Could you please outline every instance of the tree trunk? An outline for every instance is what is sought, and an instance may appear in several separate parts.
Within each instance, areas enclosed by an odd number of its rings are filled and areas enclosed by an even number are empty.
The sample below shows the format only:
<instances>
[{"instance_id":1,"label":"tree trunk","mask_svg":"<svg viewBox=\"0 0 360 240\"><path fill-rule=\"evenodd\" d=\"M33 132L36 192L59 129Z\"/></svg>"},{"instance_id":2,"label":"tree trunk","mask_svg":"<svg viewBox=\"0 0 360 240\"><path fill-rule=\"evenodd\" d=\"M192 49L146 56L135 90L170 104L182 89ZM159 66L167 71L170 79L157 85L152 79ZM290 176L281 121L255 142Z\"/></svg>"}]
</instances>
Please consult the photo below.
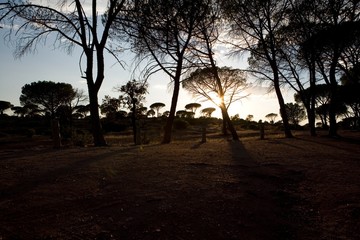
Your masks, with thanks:
<instances>
[{"instance_id":1,"label":"tree trunk","mask_svg":"<svg viewBox=\"0 0 360 240\"><path fill-rule=\"evenodd\" d=\"M93 140L94 146L106 146L107 144L103 135L99 112L98 105L97 91L96 91L90 87L88 88L89 92L90 110L91 118L92 130Z\"/></svg>"},{"instance_id":2,"label":"tree trunk","mask_svg":"<svg viewBox=\"0 0 360 240\"><path fill-rule=\"evenodd\" d=\"M280 109L280 114L282 118L284 130L285 137L288 138L292 138L293 136L290 129L290 126L288 118L286 111L285 104L281 91L279 83L279 79L278 75L274 73L274 86L277 97L279 103Z\"/></svg>"},{"instance_id":3,"label":"tree trunk","mask_svg":"<svg viewBox=\"0 0 360 240\"><path fill-rule=\"evenodd\" d=\"M223 116L223 121L224 119L225 123L229 129L231 133L232 137L232 138L234 141L238 141L239 139L238 135L235 128L234 127L228 114L226 107L224 103L222 103L220 108Z\"/></svg>"},{"instance_id":4,"label":"tree trunk","mask_svg":"<svg viewBox=\"0 0 360 240\"><path fill-rule=\"evenodd\" d=\"M316 129L316 112L315 114L316 98L315 94L316 80L315 61L313 57L312 57L309 65L310 77L310 88L309 105L307 109L308 123L309 123L310 133L311 136L317 136Z\"/></svg>"},{"instance_id":5,"label":"tree trunk","mask_svg":"<svg viewBox=\"0 0 360 240\"><path fill-rule=\"evenodd\" d=\"M228 135L227 126L227 124L225 114L223 110L222 109L221 107L222 119L222 134L226 136Z\"/></svg>"},{"instance_id":6,"label":"tree trunk","mask_svg":"<svg viewBox=\"0 0 360 240\"><path fill-rule=\"evenodd\" d=\"M171 104L170 112L168 117L166 123L164 131L164 135L162 143L165 144L167 144L171 142L172 133L173 121L174 123L176 108L179 94L180 86L180 74L179 77L174 79L174 87Z\"/></svg>"},{"instance_id":7,"label":"tree trunk","mask_svg":"<svg viewBox=\"0 0 360 240\"><path fill-rule=\"evenodd\" d=\"M334 137L338 136L337 131L337 123L336 118L337 104L338 106L337 99L337 88L336 75L335 64L331 64L333 65L330 68L330 95L329 114L329 125L330 123L329 130L329 136Z\"/></svg>"}]
</instances>

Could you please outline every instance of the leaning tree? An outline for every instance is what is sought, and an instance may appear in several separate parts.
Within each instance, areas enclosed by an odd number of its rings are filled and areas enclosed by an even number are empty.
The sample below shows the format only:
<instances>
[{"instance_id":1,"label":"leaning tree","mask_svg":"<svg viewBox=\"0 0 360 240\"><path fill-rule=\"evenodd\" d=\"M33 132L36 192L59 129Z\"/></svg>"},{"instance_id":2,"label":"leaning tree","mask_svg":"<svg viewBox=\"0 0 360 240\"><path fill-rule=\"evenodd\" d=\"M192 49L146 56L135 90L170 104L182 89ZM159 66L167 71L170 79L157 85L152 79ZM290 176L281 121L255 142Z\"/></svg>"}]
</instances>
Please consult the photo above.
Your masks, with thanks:
<instances>
[{"instance_id":1,"label":"leaning tree","mask_svg":"<svg viewBox=\"0 0 360 240\"><path fill-rule=\"evenodd\" d=\"M35 50L38 45L42 43L46 44L49 41L54 41L55 48L61 48L65 49L70 53L75 46L79 48L83 51L80 57L81 75L87 82L90 106L93 140L95 146L102 146L107 144L102 133L98 104L98 92L104 80L105 64L104 55L107 50L116 57L113 52L110 52L108 47L109 31L114 22L115 18L126 6L126 0L108 0L106 6L106 11L101 13L102 6L98 6L98 1L94 0L89 3L81 0L76 0L40 1L33 2L24 0L16 1L10 0L0 4L0 22L6 25L10 25L8 37L15 35L16 39L16 54L20 57Z\"/></svg>"},{"instance_id":2,"label":"leaning tree","mask_svg":"<svg viewBox=\"0 0 360 240\"><path fill-rule=\"evenodd\" d=\"M246 80L244 72L238 69L232 69L228 67L223 67L221 68L215 67L215 69L209 68L198 69L195 71L190 73L188 77L182 81L182 87L194 95L194 96L201 97L212 102L220 108L223 116L223 133L226 134L226 125L229 127L233 135L234 140L238 140L238 137L228 114L228 109L232 103L241 99L247 95L242 93L246 86Z\"/></svg>"},{"instance_id":3,"label":"leaning tree","mask_svg":"<svg viewBox=\"0 0 360 240\"><path fill-rule=\"evenodd\" d=\"M280 109L280 114L283 121L284 132L285 136L289 138L293 136L291 132L287 114L285 108L285 102L281 88L281 76L280 74L278 54L279 49L277 44L279 40L279 36L275 33L289 22L285 15L289 9L289 5L288 0L229 0L227 1L222 1L222 5L225 15L230 23L230 30L229 32L232 37L229 42L234 48L234 54L247 52L251 54L248 60L251 72L255 74L258 79L270 82L276 94Z\"/></svg>"}]
</instances>

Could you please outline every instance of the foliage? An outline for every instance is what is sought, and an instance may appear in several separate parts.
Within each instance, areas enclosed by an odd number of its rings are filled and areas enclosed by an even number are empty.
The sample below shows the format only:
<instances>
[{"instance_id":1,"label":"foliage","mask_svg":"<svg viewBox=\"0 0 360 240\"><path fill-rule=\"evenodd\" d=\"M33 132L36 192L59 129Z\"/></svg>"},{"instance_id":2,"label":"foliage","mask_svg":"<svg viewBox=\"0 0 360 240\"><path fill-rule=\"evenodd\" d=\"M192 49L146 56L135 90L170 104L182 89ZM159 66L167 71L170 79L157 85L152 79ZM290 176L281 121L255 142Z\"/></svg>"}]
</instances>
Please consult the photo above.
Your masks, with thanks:
<instances>
[{"instance_id":1,"label":"foliage","mask_svg":"<svg viewBox=\"0 0 360 240\"><path fill-rule=\"evenodd\" d=\"M6 110L13 107L13 106L10 102L4 101L0 101L0 115L3 115L5 110Z\"/></svg>"},{"instance_id":2,"label":"foliage","mask_svg":"<svg viewBox=\"0 0 360 240\"><path fill-rule=\"evenodd\" d=\"M198 69L190 73L188 77L183 80L182 84L183 88L184 88L195 96L204 98L207 100L212 101L215 105L219 106L221 102L224 102L227 109L234 102L244 98L244 95L240 95L246 86L246 81L244 72L238 69L232 69L228 67L223 67L221 68L217 68L217 71L220 78L222 93L219 92L219 88L217 80L212 69L206 68Z\"/></svg>"},{"instance_id":3,"label":"foliage","mask_svg":"<svg viewBox=\"0 0 360 240\"><path fill-rule=\"evenodd\" d=\"M57 83L49 81L40 81L36 82L32 82L31 84L27 84L22 87L22 93L20 97L20 102L23 106L26 105L35 105L44 113L48 112L52 116L50 117L55 117L55 114L58 108L63 105L69 105L76 95L75 91L71 85L66 83Z\"/></svg>"},{"instance_id":4,"label":"foliage","mask_svg":"<svg viewBox=\"0 0 360 240\"><path fill-rule=\"evenodd\" d=\"M182 119L175 119L174 124L174 128L178 130L183 130L188 128L189 124L186 120Z\"/></svg>"},{"instance_id":5,"label":"foliage","mask_svg":"<svg viewBox=\"0 0 360 240\"><path fill-rule=\"evenodd\" d=\"M100 106L101 113L106 115L106 117L110 119L114 119L116 118L116 114L119 110L121 105L121 101L117 98L113 98L107 95L106 95L104 99L103 98L102 103Z\"/></svg>"},{"instance_id":6,"label":"foliage","mask_svg":"<svg viewBox=\"0 0 360 240\"><path fill-rule=\"evenodd\" d=\"M290 123L296 126L299 125L300 121L304 120L306 118L306 114L304 110L299 104L295 103L287 103L286 106L286 110L289 117L289 119Z\"/></svg>"},{"instance_id":7,"label":"foliage","mask_svg":"<svg viewBox=\"0 0 360 240\"><path fill-rule=\"evenodd\" d=\"M192 53L190 50L192 46L196 45L195 36L202 32L197 27L208 13L211 1L207 0L150 0L148 1L137 1L134 7L133 11L128 11L126 16L119 18L120 26L116 25L114 29L114 36L119 37L124 41L124 36L118 33L123 29L121 25L121 19L128 19L128 24L126 27L126 41L130 43L132 49L138 57L139 61L146 61L144 73L148 76L161 70L170 77L173 87L173 94L169 114L166 121L163 143L171 143L172 126L175 116L179 93L181 76L183 75L187 68L193 66L195 62L191 57Z\"/></svg>"},{"instance_id":8,"label":"foliage","mask_svg":"<svg viewBox=\"0 0 360 240\"><path fill-rule=\"evenodd\" d=\"M275 119L277 118L278 114L274 113L270 113L266 115L265 118L269 119L270 123L273 124L275 123Z\"/></svg>"},{"instance_id":9,"label":"foliage","mask_svg":"<svg viewBox=\"0 0 360 240\"><path fill-rule=\"evenodd\" d=\"M137 121L139 109L143 108L143 102L145 99L145 94L147 93L147 89L148 85L146 82L137 81L135 80L131 80L124 85L118 88L118 91L123 94L121 95L120 96L120 100L131 112L131 118L133 130L134 138L134 142L135 144L139 144L141 143L139 137L139 129L137 125Z\"/></svg>"},{"instance_id":10,"label":"foliage","mask_svg":"<svg viewBox=\"0 0 360 240\"><path fill-rule=\"evenodd\" d=\"M205 108L201 110L201 112L204 117L211 118L212 113L216 110L216 109L212 107L207 107L209 108Z\"/></svg>"},{"instance_id":11,"label":"foliage","mask_svg":"<svg viewBox=\"0 0 360 240\"><path fill-rule=\"evenodd\" d=\"M164 107L165 107L165 104L160 102L157 102L152 104L151 103L150 108L155 110L156 112L156 116L158 117L160 116L159 113L160 115L159 110Z\"/></svg>"},{"instance_id":12,"label":"foliage","mask_svg":"<svg viewBox=\"0 0 360 240\"><path fill-rule=\"evenodd\" d=\"M197 109L201 107L201 104L197 103L190 103L186 105L185 104L185 109L188 110L189 110L195 114Z\"/></svg>"}]
</instances>

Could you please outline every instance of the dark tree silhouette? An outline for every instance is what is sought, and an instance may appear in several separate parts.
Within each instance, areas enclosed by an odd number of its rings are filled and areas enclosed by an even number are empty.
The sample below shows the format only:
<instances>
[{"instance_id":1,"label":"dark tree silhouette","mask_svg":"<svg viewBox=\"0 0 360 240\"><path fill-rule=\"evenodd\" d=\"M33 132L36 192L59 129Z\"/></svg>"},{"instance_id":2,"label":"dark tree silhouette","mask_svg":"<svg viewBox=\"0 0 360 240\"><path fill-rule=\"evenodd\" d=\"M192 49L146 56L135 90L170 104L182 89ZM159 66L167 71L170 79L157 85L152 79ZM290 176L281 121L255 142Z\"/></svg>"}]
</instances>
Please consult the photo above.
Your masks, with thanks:
<instances>
[{"instance_id":1,"label":"dark tree silhouette","mask_svg":"<svg viewBox=\"0 0 360 240\"><path fill-rule=\"evenodd\" d=\"M243 71L226 67L219 68L215 67L211 68L198 69L190 74L182 83L184 88L195 96L200 96L211 101L220 108L223 116L223 133L226 134L226 126L230 127L234 140L239 140L235 129L231 121L227 110L232 103L245 97L242 93L246 85L246 80Z\"/></svg>"},{"instance_id":2,"label":"dark tree silhouette","mask_svg":"<svg viewBox=\"0 0 360 240\"><path fill-rule=\"evenodd\" d=\"M139 145L137 144L141 144L140 133L139 131L137 119L138 115L138 110L142 108L143 106L143 102L145 99L145 95L147 91L148 86L146 82L136 81L137 80L132 80L127 83L127 84L122 86L116 89L120 92L124 94L120 96L120 100L127 108L131 110L131 117L133 129L133 134L134 144Z\"/></svg>"},{"instance_id":3,"label":"dark tree silhouette","mask_svg":"<svg viewBox=\"0 0 360 240\"><path fill-rule=\"evenodd\" d=\"M119 98L113 98L107 95L106 95L102 102L101 106L100 104L100 109L102 114L105 114L108 119L115 119L116 117L116 113L120 110L121 104L121 102Z\"/></svg>"},{"instance_id":4,"label":"dark tree silhouette","mask_svg":"<svg viewBox=\"0 0 360 240\"><path fill-rule=\"evenodd\" d=\"M76 92L70 84L64 83L57 83L49 81L40 81L27 84L22 87L22 93L20 97L20 102L23 106L28 105L35 105L45 114L47 111L53 119L57 110L60 106L64 105L68 106L75 97L76 96Z\"/></svg>"},{"instance_id":5,"label":"dark tree silhouette","mask_svg":"<svg viewBox=\"0 0 360 240\"><path fill-rule=\"evenodd\" d=\"M226 15L231 24L230 34L235 38L231 43L235 48L236 52L250 52L251 56L248 60L253 73L265 80L270 81L275 92L279 103L281 116L283 121L285 137L292 137L287 115L285 109L285 103L281 89L281 79L277 56L278 48L277 44L278 40L276 33L287 22L286 15L289 5L287 0L230 0L228 1L223 1L223 8Z\"/></svg>"},{"instance_id":6,"label":"dark tree silhouette","mask_svg":"<svg viewBox=\"0 0 360 240\"><path fill-rule=\"evenodd\" d=\"M10 102L4 101L0 101L0 115L3 115L5 110L12 108L13 106Z\"/></svg>"},{"instance_id":7,"label":"dark tree silhouette","mask_svg":"<svg viewBox=\"0 0 360 240\"><path fill-rule=\"evenodd\" d=\"M159 117L159 112L161 108L165 107L165 104L160 102L157 102L150 105L151 110L152 109L154 109L155 112L156 110L156 116Z\"/></svg>"},{"instance_id":8,"label":"dark tree silhouette","mask_svg":"<svg viewBox=\"0 0 360 240\"><path fill-rule=\"evenodd\" d=\"M275 120L278 115L279 114L274 113L270 113L268 114L264 117L270 120L268 121L272 124L276 123L275 122Z\"/></svg>"},{"instance_id":9,"label":"dark tree silhouette","mask_svg":"<svg viewBox=\"0 0 360 240\"><path fill-rule=\"evenodd\" d=\"M190 103L186 105L185 104L185 109L188 110L189 110L194 113L195 116L195 114L197 109L201 107L201 104L197 103Z\"/></svg>"},{"instance_id":10,"label":"dark tree silhouette","mask_svg":"<svg viewBox=\"0 0 360 240\"><path fill-rule=\"evenodd\" d=\"M295 103L287 103L286 106L286 110L289 117L289 122L294 125L296 126L299 125L300 122L306 118L306 114L304 110L299 104Z\"/></svg>"},{"instance_id":11,"label":"dark tree silhouette","mask_svg":"<svg viewBox=\"0 0 360 240\"><path fill-rule=\"evenodd\" d=\"M204 117L211 118L212 113L216 110L216 109L212 107L207 107L209 108L205 108L201 110L201 114L202 113Z\"/></svg>"},{"instance_id":12,"label":"dark tree silhouette","mask_svg":"<svg viewBox=\"0 0 360 240\"><path fill-rule=\"evenodd\" d=\"M156 114L154 110L153 109L149 109L151 110L148 110L146 114L147 116L154 117Z\"/></svg>"},{"instance_id":13,"label":"dark tree silhouette","mask_svg":"<svg viewBox=\"0 0 360 240\"><path fill-rule=\"evenodd\" d=\"M124 9L126 0L108 0L106 12L99 17L99 9L96 1L92 1L89 11L84 4L86 2L78 0L69 1L65 0L54 1L45 1L38 4L34 4L28 1L11 1L4 2L0 6L0 22L11 26L9 36L14 32L17 40L16 54L20 57L30 52L35 51L38 44L53 40L55 48L64 48L70 53L75 46L79 47L83 51L80 58L81 66L85 65L85 70L80 69L82 76L87 82L90 105L90 109L92 124L92 130L94 145L99 146L107 145L102 133L98 105L98 92L104 79L105 64L104 59L104 52L109 50L107 46L110 28L113 24L116 16ZM16 26L20 26L20 31ZM54 39L49 37L54 35Z\"/></svg>"}]
</instances>

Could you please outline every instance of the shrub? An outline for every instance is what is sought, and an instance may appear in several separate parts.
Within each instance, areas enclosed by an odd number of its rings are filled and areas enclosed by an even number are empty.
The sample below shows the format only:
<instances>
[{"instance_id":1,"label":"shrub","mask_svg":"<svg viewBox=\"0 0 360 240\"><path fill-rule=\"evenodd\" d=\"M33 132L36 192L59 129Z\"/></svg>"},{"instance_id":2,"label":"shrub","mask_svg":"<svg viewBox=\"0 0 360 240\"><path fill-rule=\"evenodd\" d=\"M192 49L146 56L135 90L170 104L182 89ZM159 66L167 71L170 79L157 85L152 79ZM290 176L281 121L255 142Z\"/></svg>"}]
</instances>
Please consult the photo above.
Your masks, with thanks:
<instances>
[{"instance_id":1,"label":"shrub","mask_svg":"<svg viewBox=\"0 0 360 240\"><path fill-rule=\"evenodd\" d=\"M183 130L188 128L189 124L186 120L180 119L175 119L174 121L174 125L173 125L175 129L179 130Z\"/></svg>"},{"instance_id":2,"label":"shrub","mask_svg":"<svg viewBox=\"0 0 360 240\"><path fill-rule=\"evenodd\" d=\"M34 130L36 129L28 128L30 129L25 129L24 131L24 135L30 138L32 138L36 131Z\"/></svg>"}]
</instances>

